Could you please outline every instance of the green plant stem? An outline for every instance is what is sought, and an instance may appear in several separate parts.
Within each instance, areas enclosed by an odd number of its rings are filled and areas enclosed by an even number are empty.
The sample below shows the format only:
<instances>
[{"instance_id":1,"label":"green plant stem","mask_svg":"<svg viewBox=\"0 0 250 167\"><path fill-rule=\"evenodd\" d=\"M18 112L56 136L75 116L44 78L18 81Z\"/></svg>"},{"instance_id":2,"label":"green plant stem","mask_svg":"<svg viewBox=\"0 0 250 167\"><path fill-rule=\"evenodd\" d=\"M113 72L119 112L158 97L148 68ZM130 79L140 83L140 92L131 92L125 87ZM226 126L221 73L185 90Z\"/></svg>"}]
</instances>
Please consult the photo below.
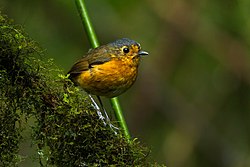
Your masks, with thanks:
<instances>
[{"instance_id":1,"label":"green plant stem","mask_svg":"<svg viewBox=\"0 0 250 167\"><path fill-rule=\"evenodd\" d=\"M92 24L88 15L88 13L85 5L84 0L75 0L77 8L79 13L84 27L89 41L92 47L95 48L99 46L99 43L94 30Z\"/></svg>"},{"instance_id":2,"label":"green plant stem","mask_svg":"<svg viewBox=\"0 0 250 167\"><path fill-rule=\"evenodd\" d=\"M92 47L95 48L99 46L99 42L98 41L94 30L89 17L88 14L85 4L84 0L75 0L78 11L80 15L81 19L89 40ZM122 110L117 97L110 99L110 101L115 113L116 118L118 121L121 128L122 128L127 139L130 139L130 136L126 122L124 118Z\"/></svg>"},{"instance_id":3,"label":"green plant stem","mask_svg":"<svg viewBox=\"0 0 250 167\"><path fill-rule=\"evenodd\" d=\"M127 139L130 139L130 136L128 128L122 112L121 105L120 107L119 101L117 97L113 97L115 98L111 98L111 103L113 110L114 108L116 118L119 122L120 127L122 128Z\"/></svg>"}]
</instances>

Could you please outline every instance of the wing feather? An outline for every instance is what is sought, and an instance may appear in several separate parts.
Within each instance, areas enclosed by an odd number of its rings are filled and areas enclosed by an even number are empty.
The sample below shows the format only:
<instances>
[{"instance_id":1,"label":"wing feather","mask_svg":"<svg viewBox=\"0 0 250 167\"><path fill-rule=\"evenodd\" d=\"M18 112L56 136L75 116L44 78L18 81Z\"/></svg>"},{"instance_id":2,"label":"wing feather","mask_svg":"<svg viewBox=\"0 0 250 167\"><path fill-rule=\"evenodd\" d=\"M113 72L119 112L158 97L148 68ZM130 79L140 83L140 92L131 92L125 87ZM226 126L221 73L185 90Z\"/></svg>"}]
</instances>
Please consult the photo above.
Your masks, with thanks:
<instances>
[{"instance_id":1,"label":"wing feather","mask_svg":"<svg viewBox=\"0 0 250 167\"><path fill-rule=\"evenodd\" d=\"M94 49L91 49L87 54L74 64L68 73L74 77L74 75L78 75L84 71L88 70L93 67L91 65L102 64L111 60L111 56L108 52L105 46L105 45Z\"/></svg>"}]
</instances>

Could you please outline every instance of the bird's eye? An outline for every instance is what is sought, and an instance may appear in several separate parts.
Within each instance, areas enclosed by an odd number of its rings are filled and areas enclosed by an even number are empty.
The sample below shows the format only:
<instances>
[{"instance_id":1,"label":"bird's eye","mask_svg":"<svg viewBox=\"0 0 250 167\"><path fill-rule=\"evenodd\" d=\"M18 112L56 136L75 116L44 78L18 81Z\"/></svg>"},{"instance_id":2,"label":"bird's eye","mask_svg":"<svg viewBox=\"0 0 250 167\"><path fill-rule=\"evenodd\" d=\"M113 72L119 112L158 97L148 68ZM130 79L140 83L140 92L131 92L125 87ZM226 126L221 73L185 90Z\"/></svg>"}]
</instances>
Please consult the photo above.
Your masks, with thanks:
<instances>
[{"instance_id":1,"label":"bird's eye","mask_svg":"<svg viewBox=\"0 0 250 167\"><path fill-rule=\"evenodd\" d=\"M129 53L129 48L125 47L124 49L123 47L123 52L125 53Z\"/></svg>"}]
</instances>

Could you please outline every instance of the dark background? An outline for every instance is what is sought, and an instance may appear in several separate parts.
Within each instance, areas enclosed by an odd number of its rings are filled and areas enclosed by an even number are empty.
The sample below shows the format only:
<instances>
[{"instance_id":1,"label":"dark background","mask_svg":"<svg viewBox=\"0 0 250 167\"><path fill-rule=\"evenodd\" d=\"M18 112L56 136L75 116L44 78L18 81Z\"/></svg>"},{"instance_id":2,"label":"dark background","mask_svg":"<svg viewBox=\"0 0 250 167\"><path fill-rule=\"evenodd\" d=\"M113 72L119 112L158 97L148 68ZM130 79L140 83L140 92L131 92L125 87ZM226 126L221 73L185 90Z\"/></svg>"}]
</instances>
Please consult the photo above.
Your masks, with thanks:
<instances>
[{"instance_id":1,"label":"dark background","mask_svg":"<svg viewBox=\"0 0 250 167\"><path fill-rule=\"evenodd\" d=\"M138 79L134 86L119 98L130 130L133 136L138 138L143 143L151 148L153 159L170 167L245 167L250 166L250 67L249 57L250 41L250 1L246 0L154 0L105 0L86 0L88 10L98 37L102 44L113 41L118 38L127 37L138 41L144 50L148 51L150 55L142 60L139 73ZM66 0L0 0L0 9L17 23L22 25L29 35L44 48L47 58L53 58L56 64L67 72L74 62L84 54L90 47L76 9L74 1ZM23 148L23 152L27 153L28 143Z\"/></svg>"}]
</instances>

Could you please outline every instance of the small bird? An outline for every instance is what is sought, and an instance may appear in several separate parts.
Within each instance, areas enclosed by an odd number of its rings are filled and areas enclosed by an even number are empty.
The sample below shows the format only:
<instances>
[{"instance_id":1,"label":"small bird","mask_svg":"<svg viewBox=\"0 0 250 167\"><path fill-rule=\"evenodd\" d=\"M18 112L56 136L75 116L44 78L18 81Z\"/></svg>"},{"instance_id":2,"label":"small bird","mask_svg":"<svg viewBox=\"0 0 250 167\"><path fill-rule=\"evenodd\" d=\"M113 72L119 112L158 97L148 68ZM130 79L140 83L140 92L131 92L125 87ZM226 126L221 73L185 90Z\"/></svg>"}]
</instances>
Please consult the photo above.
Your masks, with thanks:
<instances>
[{"instance_id":1,"label":"small bird","mask_svg":"<svg viewBox=\"0 0 250 167\"><path fill-rule=\"evenodd\" d=\"M89 94L100 96L104 96L110 98L118 96L123 93L133 85L137 77L138 72L138 68L141 56L148 55L148 53L141 50L140 44L133 40L127 38L123 38L115 41L90 50L86 55L76 62L68 73L70 75L69 77L74 83L82 88Z\"/></svg>"},{"instance_id":2,"label":"small bird","mask_svg":"<svg viewBox=\"0 0 250 167\"><path fill-rule=\"evenodd\" d=\"M101 112L99 107L91 95L96 95L99 101L101 108L104 112L106 117L106 120L113 131L113 128L118 129L110 123L110 120L105 110L101 101L100 96L104 96L110 98L118 96L123 93L133 85L137 77L138 72L138 68L141 56L148 55L147 51L142 51L139 43L133 40L127 38L123 38L115 41L111 43L106 44L90 50L86 55L76 62L68 73L71 80L77 85L87 92L99 117L106 126L107 123L103 120L105 119Z\"/></svg>"}]
</instances>

